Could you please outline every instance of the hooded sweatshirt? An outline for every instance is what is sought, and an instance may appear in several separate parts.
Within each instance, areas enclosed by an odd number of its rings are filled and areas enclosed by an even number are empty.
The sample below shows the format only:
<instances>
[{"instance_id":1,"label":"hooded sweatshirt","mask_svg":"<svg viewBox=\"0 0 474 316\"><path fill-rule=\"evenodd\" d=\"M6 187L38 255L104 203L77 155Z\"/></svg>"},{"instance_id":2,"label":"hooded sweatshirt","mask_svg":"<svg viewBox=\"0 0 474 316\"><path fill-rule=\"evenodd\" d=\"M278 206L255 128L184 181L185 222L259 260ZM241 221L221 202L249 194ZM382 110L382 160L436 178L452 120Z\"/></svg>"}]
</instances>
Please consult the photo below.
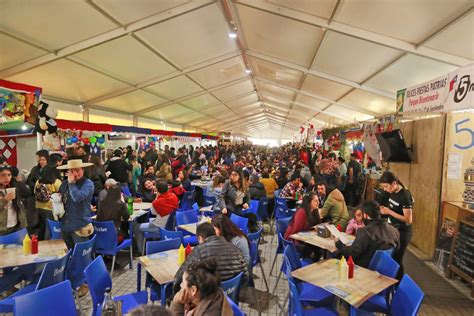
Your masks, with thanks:
<instances>
[{"instance_id":1,"label":"hooded sweatshirt","mask_svg":"<svg viewBox=\"0 0 474 316\"><path fill-rule=\"evenodd\" d=\"M152 213L154 213L153 210L160 216L163 217L168 215L174 210L178 208L178 198L175 194L170 191L160 194L152 203L153 208L152 209Z\"/></svg>"},{"instance_id":2,"label":"hooded sweatshirt","mask_svg":"<svg viewBox=\"0 0 474 316\"><path fill-rule=\"evenodd\" d=\"M338 189L334 189L327 197L322 208L321 207L320 214L321 218L330 218L332 224L336 226L341 225L344 231L348 224L349 219L349 215L347 207L343 195Z\"/></svg>"}]
</instances>

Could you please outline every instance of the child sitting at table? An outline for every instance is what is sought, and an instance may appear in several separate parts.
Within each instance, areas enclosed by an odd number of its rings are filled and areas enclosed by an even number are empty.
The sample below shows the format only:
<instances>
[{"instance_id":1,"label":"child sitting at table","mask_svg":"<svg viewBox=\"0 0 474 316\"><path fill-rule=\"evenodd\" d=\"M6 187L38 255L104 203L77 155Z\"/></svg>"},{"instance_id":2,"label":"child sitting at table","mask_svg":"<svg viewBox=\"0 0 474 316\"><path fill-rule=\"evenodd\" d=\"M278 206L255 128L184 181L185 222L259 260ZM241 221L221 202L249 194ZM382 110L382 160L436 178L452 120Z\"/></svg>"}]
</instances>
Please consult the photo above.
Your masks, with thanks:
<instances>
[{"instance_id":1,"label":"child sitting at table","mask_svg":"<svg viewBox=\"0 0 474 316\"><path fill-rule=\"evenodd\" d=\"M122 229L121 221L127 222L130 216L128 212L127 204L122 200L121 195L121 191L120 187L117 183L107 190L107 193L104 199L99 202L97 209L97 221L113 221L117 230L117 234L118 236L117 241L119 245L124 239L124 232L128 226L126 225Z\"/></svg>"},{"instance_id":2,"label":"child sitting at table","mask_svg":"<svg viewBox=\"0 0 474 316\"><path fill-rule=\"evenodd\" d=\"M352 235L356 235L358 229L366 226L363 220L363 213L361 209L357 209L354 213L354 217L350 220L346 229L346 233Z\"/></svg>"}]
</instances>

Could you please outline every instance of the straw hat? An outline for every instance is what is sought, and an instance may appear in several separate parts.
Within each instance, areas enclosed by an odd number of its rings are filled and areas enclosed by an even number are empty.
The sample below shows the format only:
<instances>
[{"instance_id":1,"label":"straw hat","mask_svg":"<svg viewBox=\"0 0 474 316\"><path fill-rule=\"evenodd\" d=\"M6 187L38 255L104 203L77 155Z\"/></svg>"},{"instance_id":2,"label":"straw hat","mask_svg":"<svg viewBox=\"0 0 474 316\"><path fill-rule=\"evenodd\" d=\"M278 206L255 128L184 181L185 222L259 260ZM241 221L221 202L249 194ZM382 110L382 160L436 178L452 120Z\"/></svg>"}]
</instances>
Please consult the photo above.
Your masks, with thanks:
<instances>
[{"instance_id":1,"label":"straw hat","mask_svg":"<svg viewBox=\"0 0 474 316\"><path fill-rule=\"evenodd\" d=\"M80 159L73 159L67 161L67 165L63 165L56 168L62 170L67 169L74 169L88 167L93 165L93 163L85 163Z\"/></svg>"}]
</instances>

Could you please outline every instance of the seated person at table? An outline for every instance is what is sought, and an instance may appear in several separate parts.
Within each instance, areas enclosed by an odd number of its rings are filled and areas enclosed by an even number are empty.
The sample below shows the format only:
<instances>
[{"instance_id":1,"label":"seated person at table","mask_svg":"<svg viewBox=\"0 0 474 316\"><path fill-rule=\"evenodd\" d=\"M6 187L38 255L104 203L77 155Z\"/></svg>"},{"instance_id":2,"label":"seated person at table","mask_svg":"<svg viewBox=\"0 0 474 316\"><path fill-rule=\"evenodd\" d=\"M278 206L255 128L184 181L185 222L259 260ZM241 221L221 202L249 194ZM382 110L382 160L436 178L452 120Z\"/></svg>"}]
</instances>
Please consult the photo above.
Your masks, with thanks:
<instances>
[{"instance_id":1,"label":"seated person at table","mask_svg":"<svg viewBox=\"0 0 474 316\"><path fill-rule=\"evenodd\" d=\"M118 184L118 182L111 178L109 178L105 181L104 188L99 193L97 197L96 205L97 205L104 199L107 194L107 191L113 186ZM125 200L123 199L123 195L122 198L124 202Z\"/></svg>"},{"instance_id":2,"label":"seated person at table","mask_svg":"<svg viewBox=\"0 0 474 316\"><path fill-rule=\"evenodd\" d=\"M261 183L258 175L252 175L250 178L250 187L249 185L250 198L253 200L259 200L261 199L259 198L266 197L266 192L263 183Z\"/></svg>"},{"instance_id":3,"label":"seated person at table","mask_svg":"<svg viewBox=\"0 0 474 316\"><path fill-rule=\"evenodd\" d=\"M294 199L296 195L296 193L303 194L303 184L301 181L301 175L297 173L293 173L293 174L290 179L290 182L289 182L285 185L280 193L280 197L283 198L287 198Z\"/></svg>"},{"instance_id":4,"label":"seated person at table","mask_svg":"<svg viewBox=\"0 0 474 316\"><path fill-rule=\"evenodd\" d=\"M363 213L361 209L357 209L354 213L354 218L353 218L350 220L345 232L348 234L352 235L356 235L358 229L366 226L363 220Z\"/></svg>"},{"instance_id":5,"label":"seated person at table","mask_svg":"<svg viewBox=\"0 0 474 316\"><path fill-rule=\"evenodd\" d=\"M248 277L248 265L240 249L235 246L231 243L227 242L224 237L216 236L213 226L209 223L201 223L197 228L196 233L199 243L192 251L175 275L174 286L174 293L178 293L180 290L182 282L183 274L188 268L192 264L212 257L216 259L218 264L217 271L222 281L223 280L227 280L232 278L241 272L244 272L242 284L246 284Z\"/></svg>"},{"instance_id":6,"label":"seated person at table","mask_svg":"<svg viewBox=\"0 0 474 316\"><path fill-rule=\"evenodd\" d=\"M117 240L119 245L123 241L124 237L124 232L121 226L122 221L127 222L130 216L128 212L127 204L122 200L121 189L117 184L107 190L107 194L104 199L99 202L97 209L97 214L96 221L113 221L117 230L118 239Z\"/></svg>"},{"instance_id":7,"label":"seated person at table","mask_svg":"<svg viewBox=\"0 0 474 316\"><path fill-rule=\"evenodd\" d=\"M321 223L318 210L319 204L319 200L317 194L314 192L310 192L304 196L302 208L299 208L293 216L283 237L287 240L291 240L295 243L296 247L302 258L309 258L314 261L318 261L321 255L321 248L303 242L299 242L291 239L290 236L297 233L309 231L312 227Z\"/></svg>"},{"instance_id":8,"label":"seated person at table","mask_svg":"<svg viewBox=\"0 0 474 316\"><path fill-rule=\"evenodd\" d=\"M225 178L220 175L221 174L215 174L213 178L212 182L209 183L206 190L206 195L209 196L214 196L217 200L221 193L225 183Z\"/></svg>"},{"instance_id":9,"label":"seated person at table","mask_svg":"<svg viewBox=\"0 0 474 316\"><path fill-rule=\"evenodd\" d=\"M184 272L181 285L181 289L176 294L171 304L171 310L174 315L210 315L233 315L232 307L228 301L226 296L220 287L220 279L218 271L218 261L213 258L208 258L198 262L195 262L188 266Z\"/></svg>"},{"instance_id":10,"label":"seated person at table","mask_svg":"<svg viewBox=\"0 0 474 316\"><path fill-rule=\"evenodd\" d=\"M188 175L189 169L187 168L184 169L179 171L176 179L180 181L182 185L182 186L186 191L190 191L192 189L192 185Z\"/></svg>"},{"instance_id":11,"label":"seated person at table","mask_svg":"<svg viewBox=\"0 0 474 316\"><path fill-rule=\"evenodd\" d=\"M316 184L317 188L318 195L324 199L324 203L320 209L319 213L321 218L323 222L329 220L332 224L336 226L336 228L339 224L344 232L348 224L349 219L349 215L346 203L343 195L338 189L332 188L327 186L325 182L320 182Z\"/></svg>"},{"instance_id":12,"label":"seated person at table","mask_svg":"<svg viewBox=\"0 0 474 316\"><path fill-rule=\"evenodd\" d=\"M365 227L358 229L355 239L351 246L346 246L338 240L336 242L336 246L340 254L348 258L351 256L357 265L367 268L374 253L378 250L386 250L392 248L398 249L400 242L399 234L398 230L381 219L380 206L376 201L367 201L363 203L362 210L367 215L368 223Z\"/></svg>"},{"instance_id":13,"label":"seated person at table","mask_svg":"<svg viewBox=\"0 0 474 316\"><path fill-rule=\"evenodd\" d=\"M175 194L178 198L180 202L181 201L183 197L183 196L186 191L183 187L179 179L178 179L171 181L171 192Z\"/></svg>"},{"instance_id":14,"label":"seated person at table","mask_svg":"<svg viewBox=\"0 0 474 316\"><path fill-rule=\"evenodd\" d=\"M146 179L142 185L140 195L142 202L153 202L156 198L156 192L155 182L149 179Z\"/></svg>"},{"instance_id":15,"label":"seated person at table","mask_svg":"<svg viewBox=\"0 0 474 316\"><path fill-rule=\"evenodd\" d=\"M164 227L167 221L170 214L178 208L178 199L176 195L170 191L168 191L168 184L163 181L156 181L157 198L152 202L151 213L157 217L152 221L153 222L140 224L134 222L134 231L137 243L138 249L143 249L143 232L148 232L159 233L159 227ZM137 225L139 225L139 229L135 229Z\"/></svg>"}]
</instances>

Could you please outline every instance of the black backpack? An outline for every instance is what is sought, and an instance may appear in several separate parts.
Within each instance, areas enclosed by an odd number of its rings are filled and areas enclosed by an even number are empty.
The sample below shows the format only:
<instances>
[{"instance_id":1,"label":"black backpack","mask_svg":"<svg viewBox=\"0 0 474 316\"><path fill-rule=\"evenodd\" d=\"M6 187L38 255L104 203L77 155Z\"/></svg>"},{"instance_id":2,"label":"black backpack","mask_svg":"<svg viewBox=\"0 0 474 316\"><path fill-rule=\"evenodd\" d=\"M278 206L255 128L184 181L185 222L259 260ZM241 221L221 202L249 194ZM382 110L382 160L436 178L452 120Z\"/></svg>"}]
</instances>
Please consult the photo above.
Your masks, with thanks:
<instances>
[{"instance_id":1,"label":"black backpack","mask_svg":"<svg viewBox=\"0 0 474 316\"><path fill-rule=\"evenodd\" d=\"M35 187L34 193L36 201L41 202L48 202L51 200L51 196L52 194L47 185L46 184L38 183L40 184Z\"/></svg>"}]
</instances>

